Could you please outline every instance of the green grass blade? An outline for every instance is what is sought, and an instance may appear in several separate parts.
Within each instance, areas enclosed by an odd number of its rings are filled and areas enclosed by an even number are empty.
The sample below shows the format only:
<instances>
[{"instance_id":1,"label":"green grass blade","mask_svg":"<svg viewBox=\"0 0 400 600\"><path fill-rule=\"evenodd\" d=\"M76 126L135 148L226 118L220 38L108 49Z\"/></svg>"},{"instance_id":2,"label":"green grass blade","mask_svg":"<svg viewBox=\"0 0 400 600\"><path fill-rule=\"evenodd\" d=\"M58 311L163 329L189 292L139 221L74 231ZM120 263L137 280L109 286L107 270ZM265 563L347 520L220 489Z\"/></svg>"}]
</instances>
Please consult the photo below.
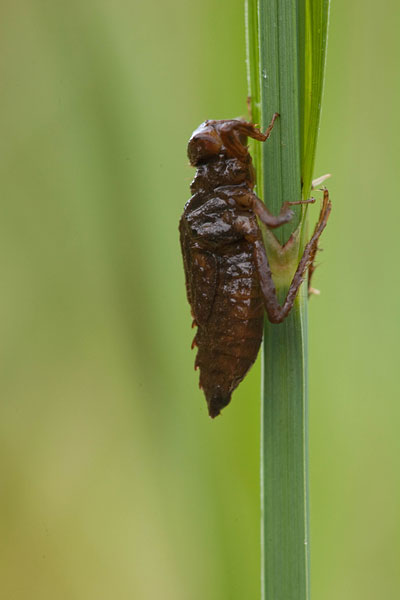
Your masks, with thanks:
<instances>
[{"instance_id":1,"label":"green grass blade","mask_svg":"<svg viewBox=\"0 0 400 600\"><path fill-rule=\"evenodd\" d=\"M246 8L249 92L252 97L253 120L266 128L274 111L281 114L267 143L255 145L255 163L262 170L258 174L258 189L270 209L276 214L284 201L296 201L301 198L302 188L305 196L309 195L317 140L323 83L329 4L328 0L247 0ZM262 517L262 591L264 600L308 600L310 591L309 540L307 358L307 290L301 289L292 312L283 324L277 325L266 322L263 351L261 473ZM292 222L278 231L276 236L282 245L295 230L295 242L290 251L282 251L278 257L270 234L266 236L266 245L279 296L284 297L303 247L306 212L304 208L298 210Z\"/></svg>"},{"instance_id":2,"label":"green grass blade","mask_svg":"<svg viewBox=\"0 0 400 600\"><path fill-rule=\"evenodd\" d=\"M309 531L308 498L308 459L307 372L305 363L307 355L307 319L306 300L304 296L281 326L266 323L263 364L262 443L261 459L262 463L262 542L263 548L262 579L263 599L270 600L281 598L288 600L305 600L309 598Z\"/></svg>"},{"instance_id":3,"label":"green grass blade","mask_svg":"<svg viewBox=\"0 0 400 600\"><path fill-rule=\"evenodd\" d=\"M281 116L277 121L272 135L262 149L263 195L265 201L274 213L278 213L283 201L295 201L300 198L301 188L300 163L300 134L299 87L297 61L297 2L293 0L265 0L259 2L259 29L260 51L259 66L261 74L261 118L263 129L267 126L274 112L279 112ZM296 218L289 224L280 228L276 235L281 243L286 241L298 223L301 210L296 206Z\"/></svg>"},{"instance_id":4,"label":"green grass blade","mask_svg":"<svg viewBox=\"0 0 400 600\"><path fill-rule=\"evenodd\" d=\"M300 65L300 85L302 152L302 177L304 198L308 197L310 193L316 150L321 110L325 67L330 4L330 0L303 0L299 5L299 47L305 50L299 53Z\"/></svg>"},{"instance_id":5,"label":"green grass blade","mask_svg":"<svg viewBox=\"0 0 400 600\"><path fill-rule=\"evenodd\" d=\"M245 5L246 46L248 91L251 102L251 112L252 122L259 125L261 124L261 99L259 70L259 51L258 32L259 28L258 21L258 4L257 0L246 0ZM251 149L256 172L258 174L256 188L257 193L263 189L262 177L261 154L260 143L250 140Z\"/></svg>"}]
</instances>

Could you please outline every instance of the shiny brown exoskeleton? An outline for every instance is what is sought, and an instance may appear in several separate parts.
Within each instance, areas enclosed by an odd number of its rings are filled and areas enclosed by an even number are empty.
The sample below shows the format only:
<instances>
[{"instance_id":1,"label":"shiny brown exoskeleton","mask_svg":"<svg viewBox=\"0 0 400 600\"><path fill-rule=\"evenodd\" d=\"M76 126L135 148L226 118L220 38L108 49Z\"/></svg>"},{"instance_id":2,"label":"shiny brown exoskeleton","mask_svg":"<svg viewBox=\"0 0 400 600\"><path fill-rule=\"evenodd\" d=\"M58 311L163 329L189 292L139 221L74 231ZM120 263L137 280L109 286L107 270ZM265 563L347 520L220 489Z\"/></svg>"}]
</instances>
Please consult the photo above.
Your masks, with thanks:
<instances>
[{"instance_id":1,"label":"shiny brown exoskeleton","mask_svg":"<svg viewBox=\"0 0 400 600\"><path fill-rule=\"evenodd\" d=\"M255 180L251 157L246 146L248 136L260 141L268 139L277 115L275 114L265 134L250 123L240 120L205 121L193 134L188 145L190 164L198 169L191 185L192 198L186 204L179 226L186 281L187 296L192 310L193 322L198 328L192 347L199 347L194 367L200 369L200 387L204 390L210 416L215 418L230 401L231 395L256 359L262 338L264 308L270 321L276 323L283 321L292 308L297 293L307 271L312 265L316 253L318 240L326 224L331 207L326 189L320 216L313 235L305 249L283 305L279 305L257 217L268 227L277 227L291 220L293 213L287 201L278 216L272 215L253 191Z\"/></svg>"}]
</instances>

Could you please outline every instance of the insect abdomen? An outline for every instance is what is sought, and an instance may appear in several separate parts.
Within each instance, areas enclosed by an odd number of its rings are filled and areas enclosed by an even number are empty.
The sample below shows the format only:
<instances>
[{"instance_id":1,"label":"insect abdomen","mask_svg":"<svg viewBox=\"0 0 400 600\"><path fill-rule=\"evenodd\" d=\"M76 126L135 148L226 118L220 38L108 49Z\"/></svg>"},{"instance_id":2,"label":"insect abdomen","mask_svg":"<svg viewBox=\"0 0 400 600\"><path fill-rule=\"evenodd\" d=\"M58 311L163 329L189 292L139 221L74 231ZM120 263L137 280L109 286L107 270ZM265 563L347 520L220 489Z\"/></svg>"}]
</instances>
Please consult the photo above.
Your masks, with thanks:
<instances>
[{"instance_id":1,"label":"insect abdomen","mask_svg":"<svg viewBox=\"0 0 400 600\"><path fill-rule=\"evenodd\" d=\"M200 370L200 387L204 390L207 400L210 416L214 417L218 415L221 409L229 403L233 391L242 380L257 357L262 337L263 327L263 304L250 245L244 242L237 244L236 252L218 258L218 270L219 276L212 311L206 323L199 326L195 339L198 350L195 364Z\"/></svg>"}]
</instances>

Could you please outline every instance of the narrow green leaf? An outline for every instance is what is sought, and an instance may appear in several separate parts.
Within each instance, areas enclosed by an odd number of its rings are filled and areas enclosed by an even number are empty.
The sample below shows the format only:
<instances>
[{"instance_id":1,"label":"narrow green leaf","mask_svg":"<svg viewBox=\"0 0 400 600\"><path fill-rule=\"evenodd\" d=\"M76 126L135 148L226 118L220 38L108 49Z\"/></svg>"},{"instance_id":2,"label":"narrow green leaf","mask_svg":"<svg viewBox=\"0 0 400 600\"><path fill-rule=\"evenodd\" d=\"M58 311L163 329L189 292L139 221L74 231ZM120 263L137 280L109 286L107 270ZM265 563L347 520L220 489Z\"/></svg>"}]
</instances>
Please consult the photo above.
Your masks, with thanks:
<instances>
[{"instance_id":1,"label":"narrow green leaf","mask_svg":"<svg viewBox=\"0 0 400 600\"><path fill-rule=\"evenodd\" d=\"M284 201L296 201L309 195L314 164L322 95L329 6L329 0L246 0L246 19L249 92L252 97L253 120L266 128L274 112L279 112L280 116L268 141L254 146L255 163L258 168L258 190L272 212L278 213ZM264 600L308 600L310 587L309 547L307 357L307 291L303 286L288 318L281 325L265 324L263 356L261 471L262 519L262 595ZM297 210L294 220L275 234L279 242L283 245L294 231L291 244L280 248L270 231L266 236L266 247L279 297L284 298L304 245L306 210L304 206Z\"/></svg>"},{"instance_id":2,"label":"narrow green leaf","mask_svg":"<svg viewBox=\"0 0 400 600\"><path fill-rule=\"evenodd\" d=\"M296 201L300 199L301 193L300 148L300 128L297 35L297 2L293 0L261 0L259 4L259 57L262 127L266 128L274 112L278 112L280 116L269 140L262 148L263 192L264 201L274 213L278 213L284 201ZM289 224L276 231L276 236L281 243L285 242L298 224L301 210L296 206L296 218Z\"/></svg>"},{"instance_id":3,"label":"narrow green leaf","mask_svg":"<svg viewBox=\"0 0 400 600\"><path fill-rule=\"evenodd\" d=\"M245 5L246 46L248 91L250 101L252 122L258 125L261 125L261 99L259 70L259 49L258 32L259 28L258 21L258 6L257 0L246 0ZM259 143L250 139L250 144L257 177L256 191L262 196L263 183L262 183L263 173L261 163L261 148Z\"/></svg>"},{"instance_id":4,"label":"narrow green leaf","mask_svg":"<svg viewBox=\"0 0 400 600\"><path fill-rule=\"evenodd\" d=\"M263 383L261 472L262 506L263 521L262 526L263 562L262 590L264 599L305 600L309 598L309 526L308 503L308 461L307 374L305 362L307 355L307 319L306 298L302 297L286 320L280 326L266 322L263 361L264 379Z\"/></svg>"},{"instance_id":5,"label":"narrow green leaf","mask_svg":"<svg viewBox=\"0 0 400 600\"><path fill-rule=\"evenodd\" d=\"M299 52L300 66L300 79L301 91L300 95L301 107L302 151L302 169L303 195L306 199L310 193L313 175L320 118L324 79L330 4L330 0L302 0L299 4L299 48L304 50Z\"/></svg>"}]
</instances>

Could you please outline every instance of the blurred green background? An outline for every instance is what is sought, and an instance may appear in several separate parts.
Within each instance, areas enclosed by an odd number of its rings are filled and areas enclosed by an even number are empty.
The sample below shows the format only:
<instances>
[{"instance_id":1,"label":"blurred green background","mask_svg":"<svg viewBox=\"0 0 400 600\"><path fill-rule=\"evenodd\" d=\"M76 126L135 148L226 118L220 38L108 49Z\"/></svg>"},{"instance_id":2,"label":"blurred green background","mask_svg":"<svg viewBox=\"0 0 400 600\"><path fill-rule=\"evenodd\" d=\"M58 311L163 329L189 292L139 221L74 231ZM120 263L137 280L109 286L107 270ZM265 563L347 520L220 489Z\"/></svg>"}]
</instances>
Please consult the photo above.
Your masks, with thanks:
<instances>
[{"instance_id":1,"label":"blurred green background","mask_svg":"<svg viewBox=\"0 0 400 600\"><path fill-rule=\"evenodd\" d=\"M0 58L2 71L0 184L2 201L0 225L1 322L0 487L0 596L6 600L107 600L112 598L150 600L251 600L259 598L259 364L253 369L220 419L210 422L194 371L189 309L186 301L177 227L193 174L186 157L186 143L193 129L204 119L247 116L243 1L145 3L134 1L4 0L1 10ZM396 179L399 161L399 3L338 0L332 6L325 95L316 174L333 173L329 186L334 206L314 284L323 291L310 305L310 423L312 596L326 600L399 598L400 578L399 304L398 227L400 216Z\"/></svg>"}]
</instances>

